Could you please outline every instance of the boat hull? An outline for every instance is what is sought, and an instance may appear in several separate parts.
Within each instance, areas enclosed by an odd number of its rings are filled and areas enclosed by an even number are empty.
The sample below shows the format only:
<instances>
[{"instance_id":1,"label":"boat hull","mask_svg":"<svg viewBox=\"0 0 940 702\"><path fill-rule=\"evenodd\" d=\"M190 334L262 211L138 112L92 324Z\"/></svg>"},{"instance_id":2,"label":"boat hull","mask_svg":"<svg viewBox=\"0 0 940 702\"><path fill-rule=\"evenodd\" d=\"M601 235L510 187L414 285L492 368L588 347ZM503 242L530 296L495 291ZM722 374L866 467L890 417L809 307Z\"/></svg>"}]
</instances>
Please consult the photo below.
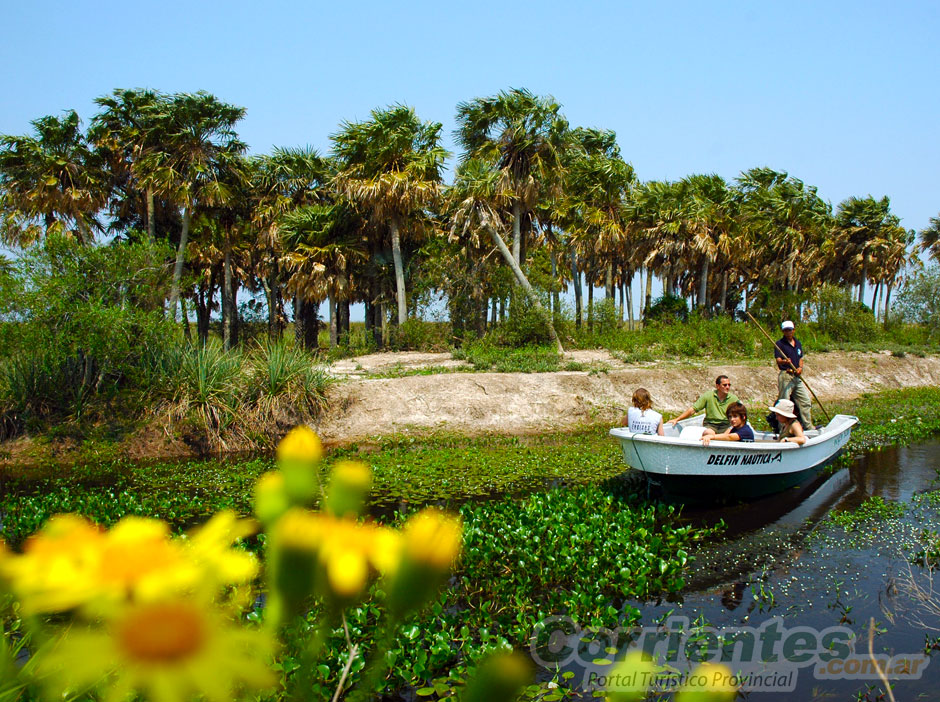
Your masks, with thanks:
<instances>
[{"instance_id":1,"label":"boat hull","mask_svg":"<svg viewBox=\"0 0 940 702\"><path fill-rule=\"evenodd\" d=\"M756 443L712 442L706 448L698 438L681 438L678 431L664 437L634 434L624 429L614 429L610 432L620 440L625 462L632 468L645 474L650 483L661 488L668 495L688 501L749 500L786 490L804 482L837 457L850 438L851 430L859 421L852 415L837 415L825 428L811 434L803 446L773 441L770 434L758 433ZM691 419L687 427L701 421L700 417Z\"/></svg>"}]
</instances>

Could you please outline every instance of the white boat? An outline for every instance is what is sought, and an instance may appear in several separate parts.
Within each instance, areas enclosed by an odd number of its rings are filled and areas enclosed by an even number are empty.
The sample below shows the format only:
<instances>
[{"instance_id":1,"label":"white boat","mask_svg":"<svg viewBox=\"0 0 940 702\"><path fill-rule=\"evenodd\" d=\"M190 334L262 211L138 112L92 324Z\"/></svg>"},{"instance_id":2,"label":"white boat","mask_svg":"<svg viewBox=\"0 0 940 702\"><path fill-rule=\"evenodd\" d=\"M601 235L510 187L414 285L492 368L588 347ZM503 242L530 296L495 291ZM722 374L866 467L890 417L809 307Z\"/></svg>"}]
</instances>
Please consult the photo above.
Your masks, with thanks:
<instances>
[{"instance_id":1,"label":"white boat","mask_svg":"<svg viewBox=\"0 0 940 702\"><path fill-rule=\"evenodd\" d=\"M849 440L852 428L860 421L854 415L835 415L825 427L805 432L808 441L802 445L776 441L773 433L755 431L755 442L712 441L707 447L700 441L703 415L690 418L675 426L665 425L665 436L632 433L625 427L611 429L610 434L620 439L625 462L634 469L643 472L651 483L660 487L667 493L676 497L698 499L750 499L778 492L801 483L836 457Z\"/></svg>"}]
</instances>

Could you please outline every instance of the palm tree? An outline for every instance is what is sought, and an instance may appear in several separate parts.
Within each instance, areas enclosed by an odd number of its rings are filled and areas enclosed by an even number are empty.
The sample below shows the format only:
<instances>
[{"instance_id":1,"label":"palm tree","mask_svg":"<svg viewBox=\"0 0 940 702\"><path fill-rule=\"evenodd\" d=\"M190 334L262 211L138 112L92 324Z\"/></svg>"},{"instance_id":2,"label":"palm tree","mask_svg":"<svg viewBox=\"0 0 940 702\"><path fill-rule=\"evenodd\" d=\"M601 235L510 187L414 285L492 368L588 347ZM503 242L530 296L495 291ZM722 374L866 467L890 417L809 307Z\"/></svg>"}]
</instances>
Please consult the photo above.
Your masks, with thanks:
<instances>
[{"instance_id":1,"label":"palm tree","mask_svg":"<svg viewBox=\"0 0 940 702\"><path fill-rule=\"evenodd\" d=\"M547 191L559 184L558 173L565 146L567 123L560 113L560 105L551 97L538 97L524 89L513 89L493 96L459 103L457 107L458 128L456 136L463 149L462 161L476 160L499 172L498 191L512 211L512 254L515 262L520 268L524 261L523 223Z\"/></svg>"},{"instance_id":2,"label":"palm tree","mask_svg":"<svg viewBox=\"0 0 940 702\"><path fill-rule=\"evenodd\" d=\"M89 147L76 112L71 110L61 118L47 116L31 121L35 134L28 136L0 135L0 234L7 243L25 247L44 236L60 233L87 243L93 240L95 231L102 228L96 216L107 200L108 192L100 161Z\"/></svg>"},{"instance_id":3,"label":"palm tree","mask_svg":"<svg viewBox=\"0 0 940 702\"><path fill-rule=\"evenodd\" d=\"M560 354L564 350L555 330L551 315L545 310L516 260L503 240L500 231L506 229L502 213L505 209L505 199L510 196L501 186L501 174L482 161L471 159L463 162L457 169L454 185L449 189L449 211L451 215L452 236L465 237L476 234L479 246L479 233L487 233L514 274L518 284L522 287L530 303L542 317L547 327L549 335Z\"/></svg>"},{"instance_id":4,"label":"palm tree","mask_svg":"<svg viewBox=\"0 0 940 702\"><path fill-rule=\"evenodd\" d=\"M737 179L738 202L744 233L755 253L753 282L770 284L779 289L798 292L802 279L810 275L818 264L820 247L832 226L831 206L819 197L816 189L787 174L767 168L755 168L741 174Z\"/></svg>"},{"instance_id":5,"label":"palm tree","mask_svg":"<svg viewBox=\"0 0 940 702\"><path fill-rule=\"evenodd\" d=\"M690 263L695 266L694 258L698 259L698 284L697 307L704 309L710 308L709 287L709 274L710 268L720 271L722 276L721 308L725 306L727 294L728 270L733 264L732 253L736 208L732 194L723 178L715 174L705 175L692 175L683 179L685 195L685 216L691 237L689 252L693 259Z\"/></svg>"},{"instance_id":6,"label":"palm tree","mask_svg":"<svg viewBox=\"0 0 940 702\"><path fill-rule=\"evenodd\" d=\"M407 321L407 306L401 243L402 228L413 234L416 229L414 223L421 218L425 209L437 200L441 192L443 163L448 154L440 144L442 124L434 122L421 122L412 108L396 105L383 110L373 110L369 121L355 123L345 122L339 132L331 137L339 164L339 171L335 179L336 187L346 198L369 212L373 221L381 226L387 224L390 236L395 276L399 326Z\"/></svg>"},{"instance_id":7,"label":"palm tree","mask_svg":"<svg viewBox=\"0 0 940 702\"><path fill-rule=\"evenodd\" d=\"M625 260L623 256L626 246L627 231L624 207L626 198L635 181L633 168L622 160L614 131L578 128L569 133L572 145L565 160L565 211L564 226L572 235L574 248L582 260L592 261L591 273L598 261L603 263L604 284L608 298L612 298L615 282L615 270L619 273ZM589 309L589 327L594 317ZM593 281L588 293L593 292Z\"/></svg>"},{"instance_id":8,"label":"palm tree","mask_svg":"<svg viewBox=\"0 0 940 702\"><path fill-rule=\"evenodd\" d=\"M231 180L231 172L242 167L239 157L247 147L237 137L234 126L244 115L245 109L224 103L208 93L200 92L193 94L180 94L172 96L165 112L158 116L156 128L166 135L166 140L158 149L144 155L140 162L155 190L182 209L182 226L173 275L168 312L170 318L174 320L193 210L200 205L219 205L230 199L233 193L227 183Z\"/></svg>"},{"instance_id":9,"label":"palm tree","mask_svg":"<svg viewBox=\"0 0 940 702\"><path fill-rule=\"evenodd\" d=\"M285 287L301 302L300 306L314 309L327 297L331 303L331 319L336 321L336 336L340 338L349 333L349 304L353 299L362 267L368 256L363 236L361 219L348 202L338 198L335 202L323 202L300 207L284 214L280 224L283 253L280 258L280 264L289 276ZM312 332L312 325L296 319L297 315L295 309L295 322L298 326L300 342L309 349L315 342ZM331 343L337 342L331 331Z\"/></svg>"},{"instance_id":10,"label":"palm tree","mask_svg":"<svg viewBox=\"0 0 940 702\"><path fill-rule=\"evenodd\" d=\"M299 208L312 204L329 202L329 197L325 187L332 177L334 170L330 161L322 157L312 148L293 149L275 148L272 154L255 158L250 163L252 224L255 235L255 245L252 249L256 256L254 268L265 292L268 309L268 333L272 342L281 334L278 313L281 303L281 288L285 277L281 275L280 260L284 252L284 238L281 231L284 218Z\"/></svg>"},{"instance_id":11,"label":"palm tree","mask_svg":"<svg viewBox=\"0 0 940 702\"><path fill-rule=\"evenodd\" d=\"M880 242L873 261L876 272L876 287L884 286L883 323L888 326L891 293L901 274L916 258L914 245L915 235L914 230L907 230L898 225L883 228Z\"/></svg>"},{"instance_id":12,"label":"palm tree","mask_svg":"<svg viewBox=\"0 0 940 702\"><path fill-rule=\"evenodd\" d=\"M104 109L92 119L89 131L89 140L97 146L107 162L116 186L111 208L113 218L123 219L129 205L137 209L143 194L143 218L150 239L156 237L154 187L144 166L148 157L162 147L169 136L161 132L160 127L166 124L167 97L156 91L141 89L130 90L118 89L109 96L96 98L95 103Z\"/></svg>"},{"instance_id":13,"label":"palm tree","mask_svg":"<svg viewBox=\"0 0 940 702\"><path fill-rule=\"evenodd\" d=\"M931 217L928 226L919 232L920 241L919 247L922 252L925 252L936 261L940 264L940 214L936 217Z\"/></svg>"},{"instance_id":14,"label":"palm tree","mask_svg":"<svg viewBox=\"0 0 940 702\"><path fill-rule=\"evenodd\" d=\"M882 272L872 267L872 260L879 250L890 248L893 242L896 247L901 220L890 212L890 202L887 197L877 200L868 195L864 198L851 197L839 204L835 219L836 227L829 245L829 261L834 268L842 267L842 281L858 285L858 300L863 303L866 283L870 280L883 280ZM873 300L872 309L876 306Z\"/></svg>"}]
</instances>

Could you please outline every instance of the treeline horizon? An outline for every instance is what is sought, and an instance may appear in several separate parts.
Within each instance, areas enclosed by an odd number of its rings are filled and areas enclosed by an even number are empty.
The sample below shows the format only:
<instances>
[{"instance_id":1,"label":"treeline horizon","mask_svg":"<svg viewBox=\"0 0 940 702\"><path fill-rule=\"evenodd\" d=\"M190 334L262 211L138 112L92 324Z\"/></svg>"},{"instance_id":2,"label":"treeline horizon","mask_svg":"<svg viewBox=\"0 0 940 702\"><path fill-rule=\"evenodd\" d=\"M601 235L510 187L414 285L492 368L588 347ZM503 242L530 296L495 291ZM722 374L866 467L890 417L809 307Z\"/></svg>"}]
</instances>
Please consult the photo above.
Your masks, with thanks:
<instances>
[{"instance_id":1,"label":"treeline horizon","mask_svg":"<svg viewBox=\"0 0 940 702\"><path fill-rule=\"evenodd\" d=\"M36 118L30 135L0 135L0 237L7 246L25 251L61 237L86 245L101 244L104 236L122 241L161 242L176 251L166 255L165 289L136 302L159 307L170 320L195 318L195 335L205 343L213 315L220 314L225 348L238 343L238 290L263 297L269 337L277 340L290 320L303 347L316 347L321 305L328 304L332 344L349 331L349 305L364 303L366 328L381 348L384 329L403 326L432 296L443 296L455 334L483 335L490 324L506 318L509 299L522 299L543 319L551 339L562 349L554 323L561 308L558 294L573 284L575 324L591 320L595 287L620 304L621 316L634 328L633 283L639 276L643 314L651 308L653 278L661 280L664 295L684 298L703 315L733 314L742 301L784 295L798 302L824 283L842 287L887 323L893 293L905 272L919 265L918 252L940 261L940 214L919 234L902 226L887 197L852 196L834 208L811 186L783 171L762 167L747 169L731 182L715 174L692 174L676 181L641 181L621 152L614 131L570 126L556 100L515 88L457 104L456 164L450 184L442 179L449 154L442 145L442 123L421 120L414 109L400 104L374 110L367 120L339 123L327 154L308 147L274 148L271 153L250 156L236 129L246 110L208 94L119 89L94 100L99 109L84 128L76 112ZM582 284L588 289L587 314L581 296Z\"/></svg>"}]
</instances>

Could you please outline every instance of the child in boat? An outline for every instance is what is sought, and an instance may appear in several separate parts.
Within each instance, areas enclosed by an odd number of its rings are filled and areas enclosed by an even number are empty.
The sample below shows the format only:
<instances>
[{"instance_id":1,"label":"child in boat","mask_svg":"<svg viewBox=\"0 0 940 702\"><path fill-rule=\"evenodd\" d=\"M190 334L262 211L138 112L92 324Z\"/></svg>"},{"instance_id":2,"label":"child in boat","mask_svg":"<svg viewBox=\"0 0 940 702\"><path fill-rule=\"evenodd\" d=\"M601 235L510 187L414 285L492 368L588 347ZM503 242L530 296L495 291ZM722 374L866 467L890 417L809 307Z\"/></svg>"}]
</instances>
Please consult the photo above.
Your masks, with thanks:
<instances>
[{"instance_id":1,"label":"child in boat","mask_svg":"<svg viewBox=\"0 0 940 702\"><path fill-rule=\"evenodd\" d=\"M708 446L711 440L754 442L754 433L752 428L747 422L747 409L742 403L736 402L729 405L726 414L732 426L719 434L709 427L703 431L702 439L703 445Z\"/></svg>"},{"instance_id":2,"label":"child in boat","mask_svg":"<svg viewBox=\"0 0 940 702\"><path fill-rule=\"evenodd\" d=\"M632 400L633 407L629 408L628 412L621 421L621 426L627 426L630 431L635 433L664 435L662 415L652 409L652 402L650 393L644 388L639 388L633 393Z\"/></svg>"},{"instance_id":3,"label":"child in boat","mask_svg":"<svg viewBox=\"0 0 940 702\"><path fill-rule=\"evenodd\" d=\"M774 412L781 428L777 439L782 442L794 443L798 445L803 445L807 440L800 422L797 418L794 412L795 406L792 400L785 399L779 399L774 406L769 408Z\"/></svg>"}]
</instances>

